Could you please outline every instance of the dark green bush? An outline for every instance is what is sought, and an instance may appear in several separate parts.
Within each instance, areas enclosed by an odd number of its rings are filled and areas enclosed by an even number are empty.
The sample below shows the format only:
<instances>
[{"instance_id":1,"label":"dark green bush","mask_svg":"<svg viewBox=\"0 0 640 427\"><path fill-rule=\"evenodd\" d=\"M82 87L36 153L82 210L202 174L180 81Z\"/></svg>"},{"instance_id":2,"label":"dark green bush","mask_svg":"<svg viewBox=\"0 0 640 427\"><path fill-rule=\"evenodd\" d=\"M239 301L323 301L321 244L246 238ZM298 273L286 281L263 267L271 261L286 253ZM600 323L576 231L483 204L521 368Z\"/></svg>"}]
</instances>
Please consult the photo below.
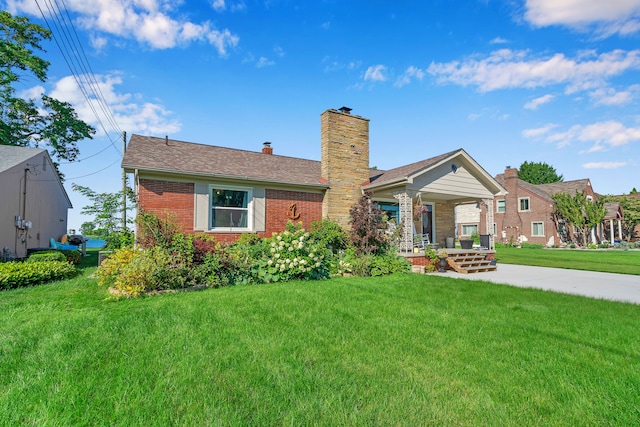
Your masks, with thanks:
<instances>
[{"instance_id":1,"label":"dark green bush","mask_svg":"<svg viewBox=\"0 0 640 427\"><path fill-rule=\"evenodd\" d=\"M81 252L77 250L71 250L63 249L59 251L65 256L67 261L75 265L79 264L80 261L82 256Z\"/></svg>"},{"instance_id":2,"label":"dark green bush","mask_svg":"<svg viewBox=\"0 0 640 427\"><path fill-rule=\"evenodd\" d=\"M534 244L526 242L524 242L521 244L521 248L532 249L543 249L544 246L541 244Z\"/></svg>"},{"instance_id":3,"label":"dark green bush","mask_svg":"<svg viewBox=\"0 0 640 427\"><path fill-rule=\"evenodd\" d=\"M25 262L32 262L53 261L62 261L67 262L67 257L59 250L48 250L46 251L36 252L30 255Z\"/></svg>"},{"instance_id":4,"label":"dark green bush","mask_svg":"<svg viewBox=\"0 0 640 427\"><path fill-rule=\"evenodd\" d=\"M49 281L62 279L72 277L76 271L75 266L66 261L42 261L38 262L16 262L0 263L0 289L7 289L35 285Z\"/></svg>"},{"instance_id":5,"label":"dark green bush","mask_svg":"<svg viewBox=\"0 0 640 427\"><path fill-rule=\"evenodd\" d=\"M411 271L411 265L405 258L390 252L383 255L357 255L353 249L349 249L334 264L335 268L331 270L333 274L342 275L352 275L361 277L376 276L380 276L399 273L407 273Z\"/></svg>"}]
</instances>

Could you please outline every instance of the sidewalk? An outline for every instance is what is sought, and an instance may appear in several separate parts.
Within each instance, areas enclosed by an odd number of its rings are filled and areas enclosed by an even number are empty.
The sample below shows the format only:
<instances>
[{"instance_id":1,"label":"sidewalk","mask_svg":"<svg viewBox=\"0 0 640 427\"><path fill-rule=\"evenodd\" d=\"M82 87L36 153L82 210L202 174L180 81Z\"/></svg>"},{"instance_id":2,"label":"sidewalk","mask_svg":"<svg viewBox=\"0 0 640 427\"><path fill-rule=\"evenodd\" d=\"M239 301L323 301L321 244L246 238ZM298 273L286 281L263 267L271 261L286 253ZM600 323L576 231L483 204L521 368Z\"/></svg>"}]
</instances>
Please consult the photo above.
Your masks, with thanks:
<instances>
[{"instance_id":1,"label":"sidewalk","mask_svg":"<svg viewBox=\"0 0 640 427\"><path fill-rule=\"evenodd\" d=\"M491 272L463 274L450 270L445 273L431 273L453 278L459 278L471 280L480 280L500 284L504 284L521 287L539 289L603 299L640 304L640 276L553 268L524 266L499 263L497 271Z\"/></svg>"}]
</instances>

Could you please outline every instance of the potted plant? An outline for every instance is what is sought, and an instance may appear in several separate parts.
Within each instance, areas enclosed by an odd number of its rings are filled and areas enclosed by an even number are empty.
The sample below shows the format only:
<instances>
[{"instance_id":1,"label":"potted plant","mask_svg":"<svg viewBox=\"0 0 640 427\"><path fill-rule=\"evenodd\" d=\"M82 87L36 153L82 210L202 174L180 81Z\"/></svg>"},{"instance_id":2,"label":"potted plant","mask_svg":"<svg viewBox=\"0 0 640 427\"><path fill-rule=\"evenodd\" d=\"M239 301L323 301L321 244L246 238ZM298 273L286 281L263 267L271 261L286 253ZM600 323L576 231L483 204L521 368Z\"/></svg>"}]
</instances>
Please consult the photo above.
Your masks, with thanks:
<instances>
[{"instance_id":1,"label":"potted plant","mask_svg":"<svg viewBox=\"0 0 640 427\"><path fill-rule=\"evenodd\" d=\"M439 267L439 272L446 272L446 260L448 255L446 250L443 248L441 248L437 250L437 255L439 259L438 265Z\"/></svg>"}]
</instances>

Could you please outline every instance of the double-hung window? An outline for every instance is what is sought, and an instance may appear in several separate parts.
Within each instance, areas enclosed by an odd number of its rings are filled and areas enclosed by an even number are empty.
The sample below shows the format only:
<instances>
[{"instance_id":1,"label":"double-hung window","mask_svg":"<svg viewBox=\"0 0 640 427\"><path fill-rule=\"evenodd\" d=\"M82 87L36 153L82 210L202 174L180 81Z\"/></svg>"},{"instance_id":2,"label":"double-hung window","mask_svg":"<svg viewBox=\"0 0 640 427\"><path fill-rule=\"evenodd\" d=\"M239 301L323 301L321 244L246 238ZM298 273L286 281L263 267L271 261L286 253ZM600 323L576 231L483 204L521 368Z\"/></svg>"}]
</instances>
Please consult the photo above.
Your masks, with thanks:
<instances>
[{"instance_id":1,"label":"double-hung window","mask_svg":"<svg viewBox=\"0 0 640 427\"><path fill-rule=\"evenodd\" d=\"M506 203L505 199L500 199L496 201L496 212L499 213L504 213L506 210Z\"/></svg>"},{"instance_id":2,"label":"double-hung window","mask_svg":"<svg viewBox=\"0 0 640 427\"><path fill-rule=\"evenodd\" d=\"M532 236L544 236L544 223L542 222L532 222Z\"/></svg>"},{"instance_id":3,"label":"double-hung window","mask_svg":"<svg viewBox=\"0 0 640 427\"><path fill-rule=\"evenodd\" d=\"M519 198L519 211L529 211L530 209L530 205L529 203L530 201L528 197L524 198Z\"/></svg>"},{"instance_id":4,"label":"double-hung window","mask_svg":"<svg viewBox=\"0 0 640 427\"><path fill-rule=\"evenodd\" d=\"M240 188L226 188L217 186L213 186L210 191L211 199L211 208L210 227L212 230L221 229L227 230L232 229L240 231L249 231L251 227L252 190L248 188L244 189Z\"/></svg>"},{"instance_id":5,"label":"double-hung window","mask_svg":"<svg viewBox=\"0 0 640 427\"><path fill-rule=\"evenodd\" d=\"M471 236L477 233L478 231L478 225L476 224L464 224L463 223L461 233L462 231L462 236Z\"/></svg>"}]
</instances>

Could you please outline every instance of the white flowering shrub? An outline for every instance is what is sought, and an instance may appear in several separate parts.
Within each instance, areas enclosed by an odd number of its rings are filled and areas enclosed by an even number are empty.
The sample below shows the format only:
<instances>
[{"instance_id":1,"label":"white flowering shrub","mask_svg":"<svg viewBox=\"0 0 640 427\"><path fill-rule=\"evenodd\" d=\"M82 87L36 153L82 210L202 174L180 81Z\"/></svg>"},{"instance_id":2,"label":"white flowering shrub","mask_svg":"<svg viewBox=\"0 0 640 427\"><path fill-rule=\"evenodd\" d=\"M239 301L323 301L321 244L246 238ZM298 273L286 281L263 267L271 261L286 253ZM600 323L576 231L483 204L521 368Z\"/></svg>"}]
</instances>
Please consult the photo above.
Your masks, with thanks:
<instances>
[{"instance_id":1,"label":"white flowering shrub","mask_svg":"<svg viewBox=\"0 0 640 427\"><path fill-rule=\"evenodd\" d=\"M260 268L262 279L266 282L273 282L293 280L297 279L312 280L325 278L329 276L329 263L330 253L322 244L314 242L308 238L310 233L301 228L290 227L281 233L274 233L272 237L265 240L265 253Z\"/></svg>"}]
</instances>

